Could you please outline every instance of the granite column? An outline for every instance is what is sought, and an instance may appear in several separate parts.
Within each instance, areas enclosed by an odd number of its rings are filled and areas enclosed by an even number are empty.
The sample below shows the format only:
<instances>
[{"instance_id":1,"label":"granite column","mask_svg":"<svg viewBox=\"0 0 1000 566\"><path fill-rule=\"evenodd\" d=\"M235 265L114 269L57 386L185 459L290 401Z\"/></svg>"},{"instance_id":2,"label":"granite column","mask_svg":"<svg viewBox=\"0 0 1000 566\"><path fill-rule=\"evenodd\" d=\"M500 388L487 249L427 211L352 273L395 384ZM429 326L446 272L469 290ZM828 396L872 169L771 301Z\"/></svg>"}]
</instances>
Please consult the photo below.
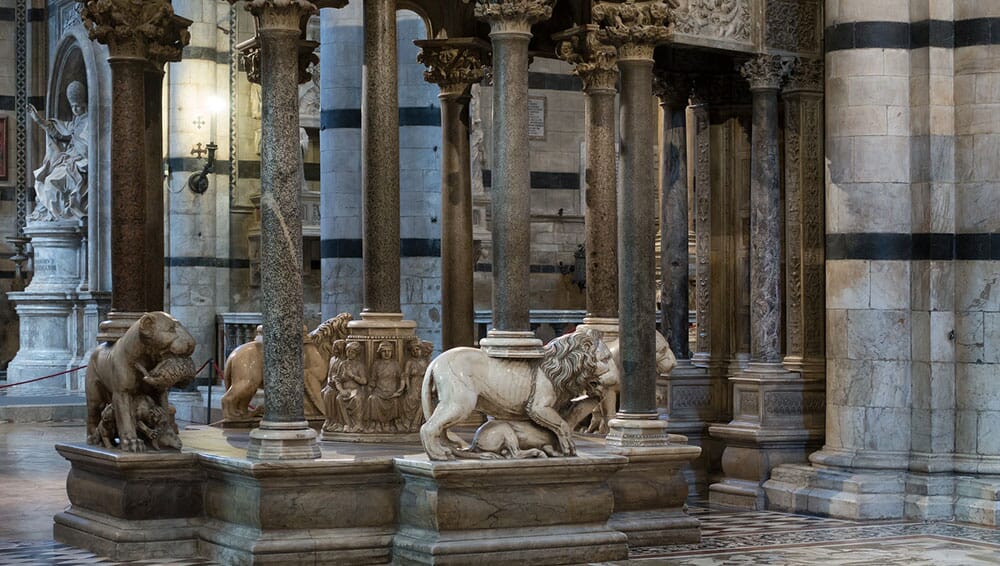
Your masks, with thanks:
<instances>
[{"instance_id":1,"label":"granite column","mask_svg":"<svg viewBox=\"0 0 1000 566\"><path fill-rule=\"evenodd\" d=\"M261 277L265 393L267 400L260 427L251 431L247 458L259 460L317 459L320 455L315 431L310 428L303 412L303 365L302 342L303 315L302 256L302 230L300 197L298 87L300 80L300 21L317 10L314 3L302 0L254 0L247 5L257 20L262 106L261 183Z\"/></svg>"},{"instance_id":2,"label":"granite column","mask_svg":"<svg viewBox=\"0 0 1000 566\"><path fill-rule=\"evenodd\" d=\"M475 39L451 39L447 40L421 40L416 42L421 49L419 60L429 67L424 79L440 86L442 145L441 185L441 270L442 348L446 350L461 346L473 346L475 339L473 291L474 257L472 227L472 201L469 127L470 85L480 82L484 76L484 65L490 48L487 43Z\"/></svg>"},{"instance_id":3,"label":"granite column","mask_svg":"<svg viewBox=\"0 0 1000 566\"><path fill-rule=\"evenodd\" d=\"M372 313L400 313L400 214L399 131L397 78L398 74L396 46L396 0L366 0L363 5L364 35L364 57L362 103L363 260L364 280L364 311Z\"/></svg>"},{"instance_id":4,"label":"granite column","mask_svg":"<svg viewBox=\"0 0 1000 566\"><path fill-rule=\"evenodd\" d=\"M158 176L160 169L150 158L162 134L162 124L157 118L162 92L147 80L151 63L162 67L164 62L179 60L183 48L189 40L187 29L191 22L175 15L169 1L160 0L140 3L119 0L110 2L86 1L81 14L92 39L108 45L112 79L112 145L115 149L111 156L111 242L112 302L109 320L102 323L98 341L116 340L145 311L162 309L163 233L163 218L150 218L151 213L162 210L162 195L158 208L150 187L154 164ZM155 261L160 274L161 287L158 296L149 289L147 255ZM157 112L147 109L147 105L157 104Z\"/></svg>"},{"instance_id":5,"label":"granite column","mask_svg":"<svg viewBox=\"0 0 1000 566\"><path fill-rule=\"evenodd\" d=\"M497 2L478 0L475 9L476 16L490 24L494 76L493 101L493 185L492 190L493 216L493 285L492 289L493 327L480 345L493 357L508 358L533 358L542 356L541 343L531 330L529 316L530 192L528 116L528 46L532 36L531 25L551 17L552 0L508 0Z\"/></svg>"}]
</instances>

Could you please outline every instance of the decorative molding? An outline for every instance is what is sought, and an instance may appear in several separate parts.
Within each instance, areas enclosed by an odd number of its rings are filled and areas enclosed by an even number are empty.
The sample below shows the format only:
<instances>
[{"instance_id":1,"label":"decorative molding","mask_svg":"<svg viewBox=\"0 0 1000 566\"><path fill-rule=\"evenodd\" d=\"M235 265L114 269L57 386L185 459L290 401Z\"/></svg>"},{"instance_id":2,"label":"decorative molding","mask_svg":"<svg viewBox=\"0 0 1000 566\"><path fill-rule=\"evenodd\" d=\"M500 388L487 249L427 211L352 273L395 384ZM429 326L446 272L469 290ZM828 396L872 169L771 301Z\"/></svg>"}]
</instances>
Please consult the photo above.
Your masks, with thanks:
<instances>
[{"instance_id":1,"label":"decorative molding","mask_svg":"<svg viewBox=\"0 0 1000 566\"><path fill-rule=\"evenodd\" d=\"M671 4L661 0L626 0L612 1L596 2L592 9L592 20L600 26L602 41L618 47L618 57L620 61L637 59L644 60L652 59L654 47L665 42L669 36L668 28L670 9L676 6L676 0L670 0Z\"/></svg>"},{"instance_id":2,"label":"decorative molding","mask_svg":"<svg viewBox=\"0 0 1000 566\"><path fill-rule=\"evenodd\" d=\"M424 73L425 81L439 85L442 95L461 96L466 95L471 85L479 83L485 78L486 68L490 63L489 44L472 38L459 40L419 40L415 42L420 49L417 60L429 68Z\"/></svg>"},{"instance_id":3,"label":"decorative molding","mask_svg":"<svg viewBox=\"0 0 1000 566\"><path fill-rule=\"evenodd\" d=\"M825 392L803 392L787 391L785 392L769 392L765 394L764 413L770 416L796 416L822 414L826 411Z\"/></svg>"},{"instance_id":4,"label":"decorative molding","mask_svg":"<svg viewBox=\"0 0 1000 566\"><path fill-rule=\"evenodd\" d=\"M688 0L687 10L677 10L673 11L674 27L675 32L705 37L729 40L745 43L751 42L751 32L752 26L750 5L749 0Z\"/></svg>"},{"instance_id":5,"label":"decorative molding","mask_svg":"<svg viewBox=\"0 0 1000 566\"><path fill-rule=\"evenodd\" d=\"M15 180L16 236L23 236L28 214L27 158L28 92L27 59L28 0L16 0L15 9L15 131L14 141L15 147L14 172Z\"/></svg>"},{"instance_id":6,"label":"decorative molding","mask_svg":"<svg viewBox=\"0 0 1000 566\"><path fill-rule=\"evenodd\" d=\"M606 91L615 91L618 78L617 57L616 48L601 41L598 26L590 25L576 28L553 38L558 41L556 49L557 56L574 66L574 73L583 81L583 91L590 92L599 90Z\"/></svg>"},{"instance_id":7,"label":"decorative molding","mask_svg":"<svg viewBox=\"0 0 1000 566\"><path fill-rule=\"evenodd\" d=\"M714 401L711 388L708 386L674 386L670 390L672 410L687 409L698 409L712 407Z\"/></svg>"},{"instance_id":8,"label":"decorative molding","mask_svg":"<svg viewBox=\"0 0 1000 566\"><path fill-rule=\"evenodd\" d=\"M535 23L547 20L551 17L555 0L476 0L474 11L475 17L490 24L492 33L515 32L513 33L530 33L531 26Z\"/></svg>"},{"instance_id":9,"label":"decorative molding","mask_svg":"<svg viewBox=\"0 0 1000 566\"><path fill-rule=\"evenodd\" d=\"M712 214L711 160L710 127L708 107L697 100L692 100L694 123L694 153L692 177L694 182L695 241L696 264L695 269L695 299L697 334L695 350L703 355L710 355L712 351L711 320L712 271L711 266Z\"/></svg>"},{"instance_id":10,"label":"decorative molding","mask_svg":"<svg viewBox=\"0 0 1000 566\"><path fill-rule=\"evenodd\" d=\"M800 59L796 58L790 66L788 79L784 88L785 92L806 91L818 93L822 93L824 88L824 62L819 59Z\"/></svg>"},{"instance_id":11,"label":"decorative molding","mask_svg":"<svg viewBox=\"0 0 1000 566\"><path fill-rule=\"evenodd\" d=\"M783 80L787 74L790 61L782 57L774 55L761 54L744 63L739 69L742 76L749 82L751 90L776 90L780 88Z\"/></svg>"},{"instance_id":12,"label":"decorative molding","mask_svg":"<svg viewBox=\"0 0 1000 566\"><path fill-rule=\"evenodd\" d=\"M739 395L738 414L745 415L757 415L760 411L760 394L756 391L742 391Z\"/></svg>"},{"instance_id":13,"label":"decorative molding","mask_svg":"<svg viewBox=\"0 0 1000 566\"><path fill-rule=\"evenodd\" d=\"M806 52L819 53L822 48L822 37L820 33L820 24L821 12L818 1L812 0L768 0L767 4L765 22L765 35L766 45L771 48L795 52Z\"/></svg>"}]
</instances>

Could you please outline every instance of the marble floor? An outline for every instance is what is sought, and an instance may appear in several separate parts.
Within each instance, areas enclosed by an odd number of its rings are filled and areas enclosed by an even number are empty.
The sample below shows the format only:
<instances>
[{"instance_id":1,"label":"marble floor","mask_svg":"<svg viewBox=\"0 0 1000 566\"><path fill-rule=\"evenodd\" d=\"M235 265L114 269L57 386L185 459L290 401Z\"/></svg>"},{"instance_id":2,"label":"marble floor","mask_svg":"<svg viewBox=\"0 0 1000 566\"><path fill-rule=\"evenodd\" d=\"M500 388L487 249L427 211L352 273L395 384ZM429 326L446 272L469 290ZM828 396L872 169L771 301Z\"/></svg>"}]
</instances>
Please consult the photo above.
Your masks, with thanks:
<instances>
[{"instance_id":1,"label":"marble floor","mask_svg":"<svg viewBox=\"0 0 1000 566\"><path fill-rule=\"evenodd\" d=\"M689 511L703 522L703 540L697 544L634 548L626 564L686 566L813 565L821 562L826 566L895 565L915 566L958 565L967 566L1000 564L1000 530L962 524L897 522L865 523L772 512L750 512L711 508L700 502L692 502ZM87 552L57 544L52 541L52 516L66 506L65 481L69 466L51 447L58 442L76 442L83 438L83 425L78 422L26 424L0 423L0 565L59 565L118 564ZM192 560L155 560L130 563L198 566L212 563Z\"/></svg>"}]
</instances>

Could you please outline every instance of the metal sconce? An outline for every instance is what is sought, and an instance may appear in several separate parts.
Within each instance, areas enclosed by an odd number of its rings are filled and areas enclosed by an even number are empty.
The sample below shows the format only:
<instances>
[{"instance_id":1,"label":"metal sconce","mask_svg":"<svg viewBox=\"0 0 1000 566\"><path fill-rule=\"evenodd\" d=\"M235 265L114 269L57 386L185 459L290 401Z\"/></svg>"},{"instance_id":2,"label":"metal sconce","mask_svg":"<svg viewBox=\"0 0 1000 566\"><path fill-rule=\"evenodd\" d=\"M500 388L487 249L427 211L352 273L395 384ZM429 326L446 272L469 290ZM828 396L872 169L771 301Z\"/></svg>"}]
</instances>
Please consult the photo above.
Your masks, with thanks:
<instances>
[{"instance_id":1,"label":"metal sconce","mask_svg":"<svg viewBox=\"0 0 1000 566\"><path fill-rule=\"evenodd\" d=\"M577 285L581 291L586 287L586 266L585 262L586 258L585 248L582 243L574 253L574 265L569 265L559 262L559 270L562 275L568 275L572 274L571 282Z\"/></svg>"},{"instance_id":2,"label":"metal sconce","mask_svg":"<svg viewBox=\"0 0 1000 566\"><path fill-rule=\"evenodd\" d=\"M215 158L215 154L218 147L214 142L210 142L205 148L199 143L190 152L198 158L200 158L202 154L207 152L207 161L201 172L193 173L188 180L188 186L192 192L199 194L203 194L207 191L209 184L207 175L214 172Z\"/></svg>"}]
</instances>

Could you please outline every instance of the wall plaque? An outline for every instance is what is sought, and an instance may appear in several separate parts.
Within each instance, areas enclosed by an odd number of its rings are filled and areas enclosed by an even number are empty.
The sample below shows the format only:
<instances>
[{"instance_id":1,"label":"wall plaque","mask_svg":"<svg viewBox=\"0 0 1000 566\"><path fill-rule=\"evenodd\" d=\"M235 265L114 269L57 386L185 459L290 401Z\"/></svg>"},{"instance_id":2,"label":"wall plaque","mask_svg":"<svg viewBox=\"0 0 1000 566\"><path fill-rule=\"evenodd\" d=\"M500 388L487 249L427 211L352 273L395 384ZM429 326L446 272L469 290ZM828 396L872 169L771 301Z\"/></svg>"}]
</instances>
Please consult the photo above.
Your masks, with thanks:
<instances>
[{"instance_id":1,"label":"wall plaque","mask_svg":"<svg viewBox=\"0 0 1000 566\"><path fill-rule=\"evenodd\" d=\"M543 96L529 97L528 106L529 139L544 139L546 134L546 98Z\"/></svg>"}]
</instances>

